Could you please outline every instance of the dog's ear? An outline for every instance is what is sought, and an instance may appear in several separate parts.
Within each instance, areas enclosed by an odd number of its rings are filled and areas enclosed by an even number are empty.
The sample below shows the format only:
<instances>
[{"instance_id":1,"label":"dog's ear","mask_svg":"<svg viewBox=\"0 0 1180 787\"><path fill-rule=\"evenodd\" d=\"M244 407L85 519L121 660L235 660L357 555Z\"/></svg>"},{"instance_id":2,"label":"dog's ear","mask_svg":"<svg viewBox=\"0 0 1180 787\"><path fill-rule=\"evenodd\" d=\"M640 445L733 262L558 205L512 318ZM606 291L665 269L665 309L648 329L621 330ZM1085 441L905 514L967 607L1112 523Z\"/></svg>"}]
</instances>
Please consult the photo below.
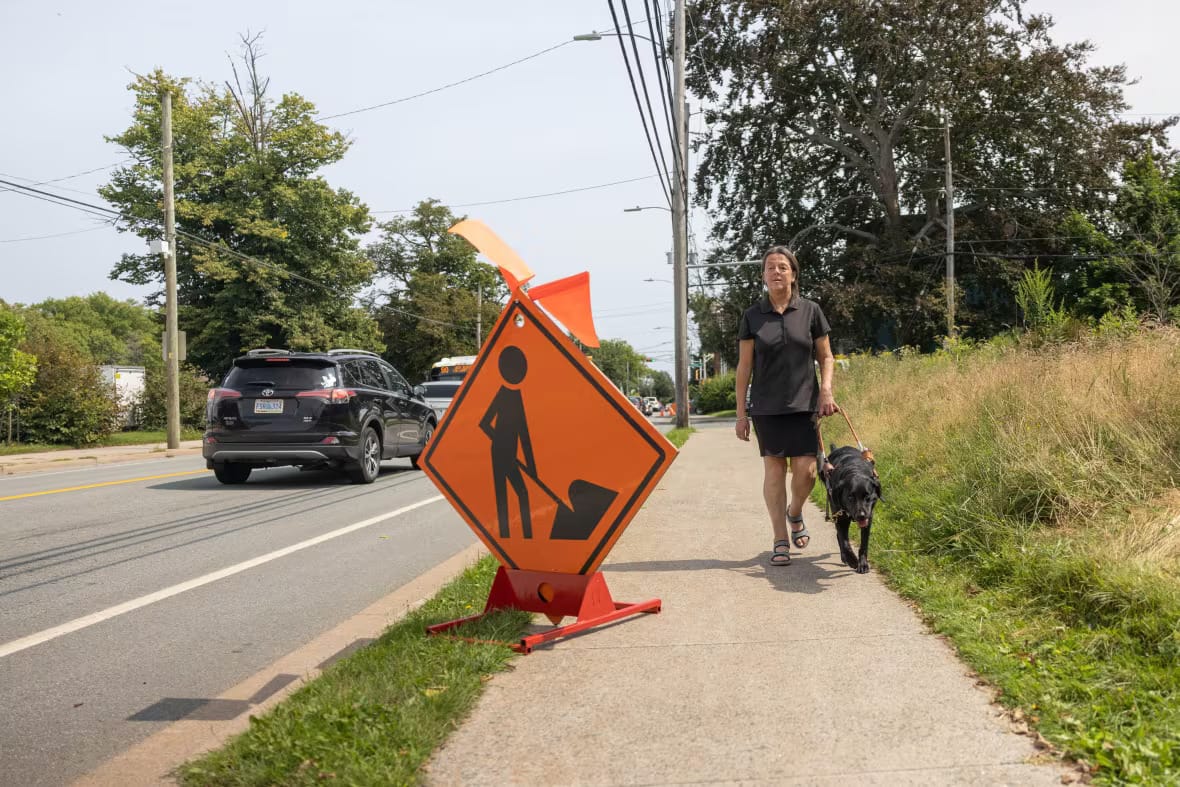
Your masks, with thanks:
<instances>
[{"instance_id":1,"label":"dog's ear","mask_svg":"<svg viewBox=\"0 0 1180 787\"><path fill-rule=\"evenodd\" d=\"M883 495L880 480L878 477L874 477L873 484L875 491L877 495L877 499L883 501Z\"/></svg>"}]
</instances>

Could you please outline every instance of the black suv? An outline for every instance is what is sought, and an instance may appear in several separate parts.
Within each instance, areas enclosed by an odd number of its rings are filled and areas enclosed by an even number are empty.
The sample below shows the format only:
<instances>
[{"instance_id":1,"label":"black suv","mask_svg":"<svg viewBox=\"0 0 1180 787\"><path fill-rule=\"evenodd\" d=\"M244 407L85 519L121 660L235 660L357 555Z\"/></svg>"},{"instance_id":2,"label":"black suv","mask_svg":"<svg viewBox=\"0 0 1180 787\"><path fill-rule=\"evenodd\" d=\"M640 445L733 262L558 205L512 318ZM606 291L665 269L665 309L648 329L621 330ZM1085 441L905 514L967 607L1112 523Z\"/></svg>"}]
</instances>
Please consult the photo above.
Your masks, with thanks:
<instances>
[{"instance_id":1,"label":"black suv","mask_svg":"<svg viewBox=\"0 0 1180 787\"><path fill-rule=\"evenodd\" d=\"M223 484L241 484L247 480L253 468L292 465L306 469L325 468L345 471L355 483L372 483L378 476L381 459L410 456L414 468L437 423L434 411L396 369L372 352L338 348L320 354L260 348L236 359L220 387L209 391L202 453L208 465Z\"/></svg>"}]
</instances>

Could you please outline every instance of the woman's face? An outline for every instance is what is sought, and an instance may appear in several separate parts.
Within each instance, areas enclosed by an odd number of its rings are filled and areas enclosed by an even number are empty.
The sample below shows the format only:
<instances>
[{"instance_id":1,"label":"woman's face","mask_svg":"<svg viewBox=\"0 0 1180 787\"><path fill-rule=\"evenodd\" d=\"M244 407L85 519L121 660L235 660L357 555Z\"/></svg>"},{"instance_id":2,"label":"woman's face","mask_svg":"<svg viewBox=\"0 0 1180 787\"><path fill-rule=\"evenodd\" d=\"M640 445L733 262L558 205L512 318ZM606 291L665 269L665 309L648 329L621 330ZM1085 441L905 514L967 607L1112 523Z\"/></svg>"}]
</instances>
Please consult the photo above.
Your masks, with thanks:
<instances>
[{"instance_id":1,"label":"woman's face","mask_svg":"<svg viewBox=\"0 0 1180 787\"><path fill-rule=\"evenodd\" d=\"M789 260L785 255L778 253L769 255L764 259L763 274L763 280L769 291L777 294L790 293L794 279L794 273Z\"/></svg>"}]
</instances>

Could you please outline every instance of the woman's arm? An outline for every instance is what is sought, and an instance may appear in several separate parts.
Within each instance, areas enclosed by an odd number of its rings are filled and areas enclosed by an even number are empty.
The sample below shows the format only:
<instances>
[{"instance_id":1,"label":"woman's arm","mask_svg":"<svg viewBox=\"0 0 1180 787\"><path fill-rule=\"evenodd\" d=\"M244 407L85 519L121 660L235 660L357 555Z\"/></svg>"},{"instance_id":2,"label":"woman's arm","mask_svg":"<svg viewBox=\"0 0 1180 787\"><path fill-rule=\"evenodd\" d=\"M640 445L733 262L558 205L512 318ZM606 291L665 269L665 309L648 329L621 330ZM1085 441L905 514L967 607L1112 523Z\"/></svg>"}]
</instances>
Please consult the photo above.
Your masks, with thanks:
<instances>
[{"instance_id":1,"label":"woman's arm","mask_svg":"<svg viewBox=\"0 0 1180 787\"><path fill-rule=\"evenodd\" d=\"M750 424L746 407L749 383L751 378L755 341L751 339L739 340L739 355L735 378L736 405L737 421L735 431L738 438L749 441Z\"/></svg>"},{"instance_id":2,"label":"woman's arm","mask_svg":"<svg viewBox=\"0 0 1180 787\"><path fill-rule=\"evenodd\" d=\"M825 417L839 411L833 396L833 379L835 364L834 356L831 351L829 337L825 335L816 339L814 343L816 357L820 367L820 389L818 406L819 410L818 417Z\"/></svg>"}]
</instances>

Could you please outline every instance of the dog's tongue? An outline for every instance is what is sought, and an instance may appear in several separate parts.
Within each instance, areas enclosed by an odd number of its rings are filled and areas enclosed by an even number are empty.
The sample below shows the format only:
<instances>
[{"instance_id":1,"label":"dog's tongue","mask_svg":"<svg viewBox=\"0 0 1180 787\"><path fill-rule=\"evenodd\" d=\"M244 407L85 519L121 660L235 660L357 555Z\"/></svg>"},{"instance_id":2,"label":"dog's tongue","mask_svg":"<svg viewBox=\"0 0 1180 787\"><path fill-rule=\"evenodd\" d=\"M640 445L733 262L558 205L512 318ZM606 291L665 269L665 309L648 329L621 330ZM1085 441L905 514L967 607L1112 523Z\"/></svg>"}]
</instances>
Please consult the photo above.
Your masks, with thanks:
<instances>
[{"instance_id":1,"label":"dog's tongue","mask_svg":"<svg viewBox=\"0 0 1180 787\"><path fill-rule=\"evenodd\" d=\"M859 527L863 528L868 525L869 521L867 517L863 517L856 520Z\"/></svg>"}]
</instances>

